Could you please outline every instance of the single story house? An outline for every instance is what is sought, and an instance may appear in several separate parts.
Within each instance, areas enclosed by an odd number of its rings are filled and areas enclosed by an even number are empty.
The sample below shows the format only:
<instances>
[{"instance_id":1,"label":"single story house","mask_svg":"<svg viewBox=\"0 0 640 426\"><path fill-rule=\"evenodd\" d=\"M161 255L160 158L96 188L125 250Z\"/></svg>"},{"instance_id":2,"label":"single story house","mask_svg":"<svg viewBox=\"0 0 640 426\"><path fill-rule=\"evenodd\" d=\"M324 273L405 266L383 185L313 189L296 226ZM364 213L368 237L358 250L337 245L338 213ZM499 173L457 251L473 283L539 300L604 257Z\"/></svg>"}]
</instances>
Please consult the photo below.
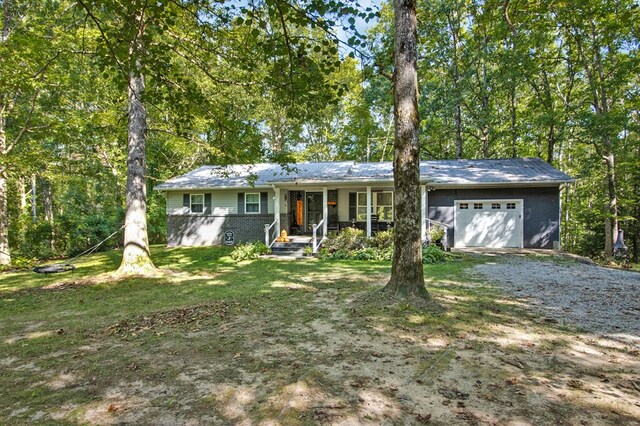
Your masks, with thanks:
<instances>
[{"instance_id":1,"label":"single story house","mask_svg":"<svg viewBox=\"0 0 640 426\"><path fill-rule=\"evenodd\" d=\"M303 163L286 165L266 164L219 166L204 166L158 185L155 189L166 193L167 241L169 246L193 246L226 244L267 239L268 244L284 229L289 235L309 234L316 228L319 237L349 225L363 228L369 236L377 230L394 226L394 196L393 166L392 162L364 163L344 161L337 162ZM560 247L560 190L563 185L573 182L572 178L538 158L511 159L421 161L420 170L423 236L435 224L447 227L446 241L449 247L484 247L547 248Z\"/></svg>"}]
</instances>

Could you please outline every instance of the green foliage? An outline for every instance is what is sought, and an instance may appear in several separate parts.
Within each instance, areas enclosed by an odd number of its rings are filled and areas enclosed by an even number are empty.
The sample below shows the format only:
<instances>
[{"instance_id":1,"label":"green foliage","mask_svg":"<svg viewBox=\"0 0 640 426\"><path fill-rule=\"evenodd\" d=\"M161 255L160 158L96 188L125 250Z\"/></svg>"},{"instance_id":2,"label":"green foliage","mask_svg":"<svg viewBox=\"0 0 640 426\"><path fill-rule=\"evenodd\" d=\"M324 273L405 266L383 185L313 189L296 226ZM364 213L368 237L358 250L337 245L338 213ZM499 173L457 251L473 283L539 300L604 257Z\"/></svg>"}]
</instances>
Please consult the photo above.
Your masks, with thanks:
<instances>
[{"instance_id":1,"label":"green foliage","mask_svg":"<svg viewBox=\"0 0 640 426\"><path fill-rule=\"evenodd\" d=\"M432 226L427 232L427 239L432 243L430 244L435 244L441 242L445 235L445 230L443 227L439 226Z\"/></svg>"},{"instance_id":2,"label":"green foliage","mask_svg":"<svg viewBox=\"0 0 640 426\"><path fill-rule=\"evenodd\" d=\"M431 264L443 262L447 260L446 253L439 247L435 245L430 245L423 247L422 254L422 262L425 264Z\"/></svg>"},{"instance_id":3,"label":"green foliage","mask_svg":"<svg viewBox=\"0 0 640 426\"><path fill-rule=\"evenodd\" d=\"M49 222L39 222L35 224L28 222L28 225L25 227L23 237L24 239L21 245L18 253L21 257L47 259L53 256L52 248L50 244L53 228Z\"/></svg>"},{"instance_id":4,"label":"green foliage","mask_svg":"<svg viewBox=\"0 0 640 426\"><path fill-rule=\"evenodd\" d=\"M394 228L390 228L389 230L385 231L380 231L374 234L371 238L367 243L368 246L373 247L379 249L383 249L393 247L394 239Z\"/></svg>"},{"instance_id":5,"label":"green foliage","mask_svg":"<svg viewBox=\"0 0 640 426\"><path fill-rule=\"evenodd\" d=\"M328 254L340 251L350 252L362 249L364 248L367 241L364 231L356 228L348 227L343 229L338 233L333 232L328 234L327 238L323 244L323 248Z\"/></svg>"},{"instance_id":6,"label":"green foliage","mask_svg":"<svg viewBox=\"0 0 640 426\"><path fill-rule=\"evenodd\" d=\"M324 243L320 251L320 258L339 260L361 260L390 261L393 256L393 230L376 233L372 238L367 239L363 230L349 227L342 230L338 233L330 233Z\"/></svg>"},{"instance_id":7,"label":"green foliage","mask_svg":"<svg viewBox=\"0 0 640 426\"><path fill-rule=\"evenodd\" d=\"M263 255L267 255L271 253L271 249L262 242L255 242L251 243L247 242L247 243L240 244L235 247L230 255L233 260L237 262L247 260L255 259Z\"/></svg>"},{"instance_id":8,"label":"green foliage","mask_svg":"<svg viewBox=\"0 0 640 426\"><path fill-rule=\"evenodd\" d=\"M60 2L7 1L9 37L1 44L0 102L4 107L8 152L0 157L0 166L8 175L9 232L11 252L17 258L69 256L83 251L121 226L126 187L126 75L135 62L130 47L138 29L132 16L144 6L146 12L146 50L142 53L147 83L146 100L149 123L147 152L149 241L157 244L165 241L166 214L163 196L151 190L155 184L204 164L299 160L391 160L393 151L392 83L383 74L392 72L393 14L389 3L382 4L379 24L372 29L367 46L356 29L354 15L368 21L378 16L373 10L362 11L341 2L307 2L304 11L284 3L259 1L241 5L225 2L146 2L139 0L112 0ZM540 156L579 180L576 185L564 188L562 223L563 249L598 257L603 249L605 219L611 216L602 158L610 153L615 162L618 216L637 261L640 237L640 141L638 127L640 59L637 26L639 9L635 1L621 0L614 9L599 1L557 3L552 11L544 2L524 8L493 2L422 0L418 2L421 151L423 158L456 158L456 113L460 113L459 134L463 158ZM42 197L39 192L37 224L18 207L20 179L28 181L33 174L49 180L53 186L54 228L43 219ZM388 249L391 237L377 234L369 244L355 234L324 248L335 258L372 257L367 248ZM339 24L354 32L348 43L366 51L371 62L344 58L330 32ZM103 248L115 247L122 241L119 234ZM436 228L430 241L441 238Z\"/></svg>"},{"instance_id":9,"label":"green foliage","mask_svg":"<svg viewBox=\"0 0 640 426\"><path fill-rule=\"evenodd\" d=\"M17 270L30 269L34 267L37 263L39 259L33 258L27 258L19 256L13 256L11 264L7 265L0 265L0 272L4 272Z\"/></svg>"}]
</instances>

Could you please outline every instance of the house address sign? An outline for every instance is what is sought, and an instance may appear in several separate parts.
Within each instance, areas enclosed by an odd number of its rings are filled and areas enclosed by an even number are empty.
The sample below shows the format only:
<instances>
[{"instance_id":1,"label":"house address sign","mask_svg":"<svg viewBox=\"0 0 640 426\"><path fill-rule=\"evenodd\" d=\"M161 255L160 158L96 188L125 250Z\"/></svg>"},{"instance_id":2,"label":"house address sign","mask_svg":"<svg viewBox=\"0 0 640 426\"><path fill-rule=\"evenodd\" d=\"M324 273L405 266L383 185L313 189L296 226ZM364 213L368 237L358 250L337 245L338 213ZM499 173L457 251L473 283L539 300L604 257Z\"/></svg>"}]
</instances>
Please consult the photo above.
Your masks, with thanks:
<instances>
[{"instance_id":1,"label":"house address sign","mask_svg":"<svg viewBox=\"0 0 640 426\"><path fill-rule=\"evenodd\" d=\"M224 244L227 245L234 245L235 241L235 236L234 231L230 230L224 232Z\"/></svg>"}]
</instances>

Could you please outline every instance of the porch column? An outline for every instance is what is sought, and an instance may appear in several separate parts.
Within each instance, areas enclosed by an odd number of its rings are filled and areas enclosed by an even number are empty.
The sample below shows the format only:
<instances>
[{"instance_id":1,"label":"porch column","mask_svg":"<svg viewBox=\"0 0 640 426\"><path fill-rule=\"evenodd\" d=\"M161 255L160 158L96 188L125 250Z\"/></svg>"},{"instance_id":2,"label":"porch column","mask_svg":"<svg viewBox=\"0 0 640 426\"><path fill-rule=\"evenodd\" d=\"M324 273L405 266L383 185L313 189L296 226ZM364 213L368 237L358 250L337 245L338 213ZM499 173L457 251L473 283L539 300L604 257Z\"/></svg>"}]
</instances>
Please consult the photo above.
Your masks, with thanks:
<instances>
[{"instance_id":1,"label":"porch column","mask_svg":"<svg viewBox=\"0 0 640 426\"><path fill-rule=\"evenodd\" d=\"M371 187L367 185L366 190L366 205L367 207L366 212L367 210L366 219L366 226L367 238L370 238L372 236L371 215L372 198Z\"/></svg>"},{"instance_id":2,"label":"porch column","mask_svg":"<svg viewBox=\"0 0 640 426\"><path fill-rule=\"evenodd\" d=\"M323 236L327 236L328 224L328 191L327 187L323 187L323 219Z\"/></svg>"},{"instance_id":3,"label":"porch column","mask_svg":"<svg viewBox=\"0 0 640 426\"><path fill-rule=\"evenodd\" d=\"M274 187L275 196L274 197L274 220L276 223L275 227L277 231L277 235L279 236L281 230L280 227L280 202L281 204L280 197L280 188L276 188Z\"/></svg>"},{"instance_id":4,"label":"porch column","mask_svg":"<svg viewBox=\"0 0 640 426\"><path fill-rule=\"evenodd\" d=\"M421 234L422 242L424 243L426 242L427 220L426 213L427 215L427 205L428 193L425 185L420 185L421 199Z\"/></svg>"}]
</instances>

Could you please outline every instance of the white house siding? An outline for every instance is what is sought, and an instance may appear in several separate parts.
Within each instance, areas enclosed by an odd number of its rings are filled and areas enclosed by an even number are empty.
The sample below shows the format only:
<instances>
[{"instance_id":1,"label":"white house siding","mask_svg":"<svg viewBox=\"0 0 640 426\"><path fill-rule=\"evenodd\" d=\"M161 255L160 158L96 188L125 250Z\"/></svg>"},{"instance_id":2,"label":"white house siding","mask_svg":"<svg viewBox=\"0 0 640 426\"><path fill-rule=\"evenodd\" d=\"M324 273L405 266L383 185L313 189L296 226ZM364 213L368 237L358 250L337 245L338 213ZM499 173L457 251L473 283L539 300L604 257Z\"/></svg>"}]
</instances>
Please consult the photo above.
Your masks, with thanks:
<instances>
[{"instance_id":1,"label":"white house siding","mask_svg":"<svg viewBox=\"0 0 640 426\"><path fill-rule=\"evenodd\" d=\"M274 210L274 202L273 198L275 194L273 190L255 189L248 189L243 191L233 190L220 190L204 191L200 190L186 191L168 191L166 198L166 211L167 215L190 215L188 208L183 207L183 193L194 194L199 194L212 193L212 216L222 216L238 214L237 204L238 204L238 192L250 193L254 192L259 193L264 192L268 193L268 212L260 212L263 214L273 214Z\"/></svg>"},{"instance_id":2,"label":"white house siding","mask_svg":"<svg viewBox=\"0 0 640 426\"><path fill-rule=\"evenodd\" d=\"M280 213L282 214L288 212L288 190L284 189L280 189Z\"/></svg>"}]
</instances>

